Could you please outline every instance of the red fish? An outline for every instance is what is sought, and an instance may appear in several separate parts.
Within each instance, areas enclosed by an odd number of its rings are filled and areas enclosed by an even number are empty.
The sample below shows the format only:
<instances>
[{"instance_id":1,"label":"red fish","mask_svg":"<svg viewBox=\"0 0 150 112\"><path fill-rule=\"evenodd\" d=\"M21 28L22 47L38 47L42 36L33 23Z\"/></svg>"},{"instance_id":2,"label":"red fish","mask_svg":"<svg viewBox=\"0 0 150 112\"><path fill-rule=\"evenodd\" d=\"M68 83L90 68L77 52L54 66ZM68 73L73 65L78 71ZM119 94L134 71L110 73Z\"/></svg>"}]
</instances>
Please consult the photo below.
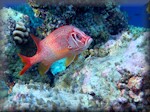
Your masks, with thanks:
<instances>
[{"instance_id":1,"label":"red fish","mask_svg":"<svg viewBox=\"0 0 150 112\"><path fill-rule=\"evenodd\" d=\"M88 48L91 43L93 39L89 36L88 36L83 32L77 28L73 26L69 25L65 25L55 30L42 40L32 35L31 36L35 43L37 47L37 51L35 55L31 57L27 57L20 54L18 54L25 65L23 69L21 70L19 74L22 75L33 65L37 63L41 62L38 67L39 73L41 74L45 74L46 72L50 67L52 63L60 59L67 57L66 64L66 66L69 66L77 57L77 55L83 51Z\"/></svg>"}]
</instances>

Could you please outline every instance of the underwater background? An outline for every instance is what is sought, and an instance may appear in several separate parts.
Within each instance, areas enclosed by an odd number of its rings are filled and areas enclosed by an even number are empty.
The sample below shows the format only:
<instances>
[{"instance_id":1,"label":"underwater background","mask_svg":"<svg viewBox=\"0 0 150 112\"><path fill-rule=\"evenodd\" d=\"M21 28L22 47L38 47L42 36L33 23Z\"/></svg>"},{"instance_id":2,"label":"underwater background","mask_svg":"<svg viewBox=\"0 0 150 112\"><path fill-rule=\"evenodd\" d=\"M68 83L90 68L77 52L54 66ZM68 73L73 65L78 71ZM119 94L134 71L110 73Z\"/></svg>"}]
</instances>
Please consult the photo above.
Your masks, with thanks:
<instances>
[{"instance_id":1,"label":"underwater background","mask_svg":"<svg viewBox=\"0 0 150 112\"><path fill-rule=\"evenodd\" d=\"M0 111L22 111L20 110L29 111L66 111L64 112L73 111L89 111L93 112L97 111L99 112L103 111L116 112L128 112L133 111L137 112L141 111L150 112L150 87L149 52L149 40L150 28L149 24L150 18L150 1L146 0L133 3L127 2L128 3L117 2L114 0L97 1L85 0L87 1L77 0L76 2L60 1L56 1L54 0L42 2L38 0L16 0L16 2L11 2L7 0L2 0L0 10L0 80ZM37 50L36 45L29 34L32 34L42 40L46 37L53 31L64 25L72 25L78 28L93 39L93 41L88 48L78 55L78 59L73 61L69 66L65 66L66 58L58 60L52 64L46 74L40 75L38 67L39 63L35 64L26 71L23 75L19 75L19 72L23 69L24 65L18 55L19 54L30 57L35 55Z\"/></svg>"}]
</instances>

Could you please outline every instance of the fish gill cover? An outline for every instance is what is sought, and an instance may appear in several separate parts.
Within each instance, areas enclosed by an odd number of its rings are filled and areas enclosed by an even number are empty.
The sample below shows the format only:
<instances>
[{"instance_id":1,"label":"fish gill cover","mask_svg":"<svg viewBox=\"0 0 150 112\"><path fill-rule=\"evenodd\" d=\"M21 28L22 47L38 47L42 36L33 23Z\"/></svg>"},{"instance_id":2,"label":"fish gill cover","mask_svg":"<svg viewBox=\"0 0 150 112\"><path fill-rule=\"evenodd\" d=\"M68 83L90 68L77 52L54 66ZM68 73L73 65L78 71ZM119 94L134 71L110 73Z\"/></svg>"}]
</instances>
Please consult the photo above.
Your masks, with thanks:
<instances>
[{"instance_id":1,"label":"fish gill cover","mask_svg":"<svg viewBox=\"0 0 150 112\"><path fill-rule=\"evenodd\" d=\"M149 41L149 29L141 27L136 27L129 24L132 21L128 21L126 14L120 10L120 8L124 2L117 1L117 3L109 0L101 2L102 1L86 0L85 2L78 0L75 2L65 0L63 1L52 0L43 2L39 0L29 0L21 5L6 0L3 4L7 4L7 6L4 5L0 12L2 16L0 19L1 30L0 37L0 49L1 53L0 58L0 89L1 93L0 100L1 103L0 110L4 111L21 110L28 110L33 111L38 110L51 111L49 110L65 111L69 110L80 111L122 111L126 110L131 111L149 111L149 67L149 55L148 51ZM43 76L39 75L36 64L30 68L23 76L19 76L19 71L22 69L23 65L17 54L20 53L27 56L32 56L36 53L37 49L29 34L33 34L41 39L43 39L53 31L58 28L64 25L70 25L70 24L75 26L83 31L88 35L92 37L94 41L88 49L81 53L78 59L66 68L64 64L65 59L60 60L52 65L48 72ZM125 2L126 4L131 6L134 2ZM136 3L141 3L141 1L137 1Z\"/></svg>"}]
</instances>

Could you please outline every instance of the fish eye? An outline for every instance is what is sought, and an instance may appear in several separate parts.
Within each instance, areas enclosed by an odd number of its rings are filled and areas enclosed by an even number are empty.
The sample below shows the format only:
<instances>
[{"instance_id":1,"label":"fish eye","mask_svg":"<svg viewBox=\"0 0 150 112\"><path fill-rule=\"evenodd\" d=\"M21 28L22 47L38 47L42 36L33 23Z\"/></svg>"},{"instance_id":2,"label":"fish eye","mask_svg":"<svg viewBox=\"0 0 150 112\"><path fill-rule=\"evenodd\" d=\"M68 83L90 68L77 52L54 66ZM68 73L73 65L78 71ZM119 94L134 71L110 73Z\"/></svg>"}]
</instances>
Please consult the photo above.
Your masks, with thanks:
<instances>
[{"instance_id":1,"label":"fish eye","mask_svg":"<svg viewBox=\"0 0 150 112\"><path fill-rule=\"evenodd\" d=\"M83 38L78 34L76 34L77 39L80 40Z\"/></svg>"}]
</instances>

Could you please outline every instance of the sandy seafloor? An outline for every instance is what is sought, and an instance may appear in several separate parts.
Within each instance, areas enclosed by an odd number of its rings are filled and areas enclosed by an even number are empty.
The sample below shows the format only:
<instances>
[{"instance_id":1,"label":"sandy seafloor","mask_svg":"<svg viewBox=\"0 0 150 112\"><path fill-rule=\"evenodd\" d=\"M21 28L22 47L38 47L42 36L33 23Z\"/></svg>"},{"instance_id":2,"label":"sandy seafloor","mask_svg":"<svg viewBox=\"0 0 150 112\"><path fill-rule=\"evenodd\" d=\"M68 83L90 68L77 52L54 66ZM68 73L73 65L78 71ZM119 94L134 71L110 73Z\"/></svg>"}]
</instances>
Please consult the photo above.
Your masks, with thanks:
<instances>
[{"instance_id":1,"label":"sandy seafloor","mask_svg":"<svg viewBox=\"0 0 150 112\"><path fill-rule=\"evenodd\" d=\"M149 38L150 32L141 27L132 26L129 31L125 31L113 37L114 39L109 40L101 46L105 51L109 52L107 56L102 57L98 57L91 54L85 59L81 57L77 60L79 61L70 66L70 68L63 72L60 76L58 75L54 83L54 87L50 87L49 83L40 82L36 82L32 80L28 82L18 80L13 87L11 93L7 94L9 89L1 78L1 94L5 94L0 98L0 111L30 110L31 111L39 110L44 111L92 111L120 111L150 111L149 106L150 102L149 73L149 55L148 51L149 43ZM3 27L1 29L3 36L3 38L7 38L7 28ZM2 18L4 22L7 17L6 18ZM12 10L3 8L6 10Z\"/></svg>"}]
</instances>

